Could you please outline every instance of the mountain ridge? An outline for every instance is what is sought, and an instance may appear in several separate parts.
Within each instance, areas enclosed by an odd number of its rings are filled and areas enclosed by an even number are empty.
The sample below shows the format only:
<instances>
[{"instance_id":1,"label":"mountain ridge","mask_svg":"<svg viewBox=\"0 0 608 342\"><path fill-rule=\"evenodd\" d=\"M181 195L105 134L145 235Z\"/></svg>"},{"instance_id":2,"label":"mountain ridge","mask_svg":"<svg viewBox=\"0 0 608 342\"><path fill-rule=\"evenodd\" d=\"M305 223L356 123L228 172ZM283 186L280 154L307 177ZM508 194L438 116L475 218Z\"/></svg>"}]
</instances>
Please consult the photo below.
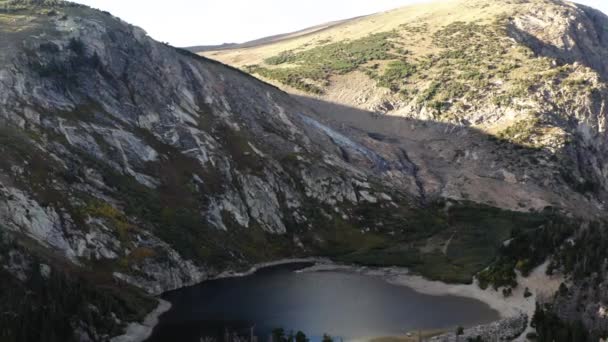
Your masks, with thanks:
<instances>
[{"instance_id":1,"label":"mountain ridge","mask_svg":"<svg viewBox=\"0 0 608 342\"><path fill-rule=\"evenodd\" d=\"M559 120L543 113L551 111L550 106L562 105L569 116L575 115L588 122L580 125L598 126L593 116L602 116L602 98L578 94L574 84L604 97L603 58L596 56L605 56L605 34L601 22L608 22L604 14L564 2L539 1L504 1L500 3L479 1L466 3L451 1L411 6L350 22L326 32L294 42L281 42L267 46L230 51L208 52L204 55L239 67L292 93L345 105L374 113L475 127L497 138L548 150L552 155L571 140L570 135L577 135L578 128L565 128ZM559 51L560 31L565 35L565 42L575 39L581 43L562 53L563 59L557 60L550 57ZM528 99L533 89L543 87L554 99ZM345 66L337 64L324 71L322 65L331 61L322 55L337 56ZM515 171L506 169L518 179L525 178L525 170ZM526 28L540 35L538 39L522 33ZM523 136L515 137L518 128L529 126ZM359 55L335 55L350 49ZM578 102L582 110L572 108L568 102ZM550 28L545 31L536 29L540 22ZM568 86L566 93L557 88L562 82ZM413 26L407 22L413 18L422 18ZM559 19L562 12L564 16L572 14L574 19ZM593 69L585 69L585 63L599 70L598 76ZM577 18L581 18L582 26L577 30ZM330 36L335 36L334 42L324 42ZM387 45L370 45L385 40ZM536 79L528 76L546 74ZM550 82L556 85L552 88L546 85ZM507 63L509 57L516 63ZM599 176L591 176L600 182ZM599 204L590 203L591 208Z\"/></svg>"},{"instance_id":2,"label":"mountain ridge","mask_svg":"<svg viewBox=\"0 0 608 342\"><path fill-rule=\"evenodd\" d=\"M575 174L568 184L553 153L569 149L539 147L508 132L499 140L493 132L452 120L438 120L429 100L421 104L424 116L392 117L311 96L297 98L242 71L151 40L144 31L103 12L70 3L4 2L0 9L0 235L0 273L8 279L0 295L7 312L26 313L0 316L0 326L9 327L2 337L11 340L84 340L105 341L121 334L130 322L141 320L156 304L153 295L210 279L224 271L246 269L252 264L288 257L325 256L342 262L376 266L403 266L434 280L471 283L475 274L485 286L512 288L516 270L526 273L555 254L558 261L565 242L583 226L592 226L603 219L602 192L593 193L597 173ZM572 147L579 163L596 162L601 175L602 146L590 126L583 149ZM386 58L390 33L363 40L364 46L343 43L350 49ZM303 56L295 53L271 56L278 67ZM540 126L534 120L528 123L535 136L559 126ZM471 32L471 27L458 24L443 33ZM567 271L572 264L555 262L554 269ZM588 73L584 68L573 66L563 72ZM350 65L331 64L354 73ZM433 63L460 58L444 56ZM590 85L602 84L589 77Z\"/></svg>"},{"instance_id":3,"label":"mountain ridge","mask_svg":"<svg viewBox=\"0 0 608 342\"><path fill-rule=\"evenodd\" d=\"M406 157L388 158L399 150L377 150L328 126L316 113L277 88L217 62L151 40L142 29L127 24L109 14L67 2L57 5L9 2L0 8L0 149L3 157L0 161L0 259L3 275L10 279L1 297L5 311L26 313L1 317L2 333L7 340L86 339L105 341L120 334L129 322L140 320L153 308L155 294L200 282L227 270L247 268L253 263L298 256L329 256L355 262L382 264L398 262L437 278L467 282L490 258L509 229L515 224L535 225L537 214L516 214L517 220L501 226L490 238L495 242L461 262L429 252L419 257L410 242L422 243L430 234L441 234L447 229L447 215L477 208L486 215L511 216L515 214L467 203L420 202L416 190L415 167ZM462 224L464 229L483 229L479 218L457 218L451 224ZM475 235L464 235L453 244L475 244ZM23 326L40 327L24 335Z\"/></svg>"},{"instance_id":4,"label":"mountain ridge","mask_svg":"<svg viewBox=\"0 0 608 342\"><path fill-rule=\"evenodd\" d=\"M349 22L319 34L264 46L221 51L206 51L204 55L238 67L293 94L302 102L313 108L336 129L361 139L368 136L407 152L407 159L413 162L418 193L430 198L465 200L511 210L536 212L544 208L559 208L575 219L575 230L565 234L563 227L539 228L549 235L509 240L493 265L477 274L480 285L489 280L497 282L507 297L510 286L516 286L503 272L527 263L529 250L541 249L562 234L570 235L569 242L549 253L547 275L556 271L566 278L558 293L538 297L537 313L531 319L540 340L594 340L605 335L602 331L606 316L601 314L606 306L605 267L599 264L588 265L580 260L604 260L606 184L606 126L608 95L606 80L608 17L596 9L564 1L534 1L506 0L502 1L448 1L411 6ZM598 222L586 222L593 216Z\"/></svg>"},{"instance_id":5,"label":"mountain ridge","mask_svg":"<svg viewBox=\"0 0 608 342\"><path fill-rule=\"evenodd\" d=\"M300 30L282 34L278 34L256 39L241 43L225 43L218 45L204 45L185 47L184 49L194 53L201 53L207 51L230 50L230 49L254 47L262 45L269 44L302 36L316 33L323 30L336 26L349 21L358 19L363 16L333 21L326 23L305 28Z\"/></svg>"}]
</instances>

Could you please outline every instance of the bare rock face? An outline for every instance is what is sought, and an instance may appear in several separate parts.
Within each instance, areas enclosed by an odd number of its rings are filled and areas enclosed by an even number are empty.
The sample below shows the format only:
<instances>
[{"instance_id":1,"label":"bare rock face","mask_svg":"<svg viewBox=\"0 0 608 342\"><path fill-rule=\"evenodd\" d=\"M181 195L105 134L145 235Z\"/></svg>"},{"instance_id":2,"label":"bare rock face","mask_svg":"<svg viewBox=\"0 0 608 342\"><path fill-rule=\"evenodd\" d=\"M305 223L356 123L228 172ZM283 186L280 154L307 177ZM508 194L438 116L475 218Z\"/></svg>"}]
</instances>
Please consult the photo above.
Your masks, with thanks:
<instances>
[{"instance_id":1,"label":"bare rock face","mask_svg":"<svg viewBox=\"0 0 608 342\"><path fill-rule=\"evenodd\" d=\"M321 31L244 49L205 51L204 55L238 67L298 95L301 101L314 108L338 130L383 157L388 164L403 160L403 150L417 172L411 191L420 197L465 199L513 210L538 210L548 206L563 208L579 216L601 215L608 197L606 127L608 89L606 81L608 66L608 17L595 9L563 1L476 0L416 5L364 18L356 18ZM331 69L331 58L337 59L349 67ZM282 73L287 63L294 65L288 78ZM342 50L358 57L349 59Z\"/></svg>"},{"instance_id":2,"label":"bare rock face","mask_svg":"<svg viewBox=\"0 0 608 342\"><path fill-rule=\"evenodd\" d=\"M0 245L0 263L16 281L31 287L30 280L48 273L60 277L73 272L95 280L90 283L74 279L74 296L86 300L79 309L66 309L66 320L81 340L105 340L122 332L127 320L136 320L149 305L146 294L153 295L201 282L226 270L247 267L253 263L286 257L328 253L335 225L361 238L341 243L350 251L369 238L357 226L365 218L352 214L356 210L415 205L415 199L405 190L394 189L382 179L395 167L385 164L377 171L378 156L312 118L316 114L276 88L226 66L151 40L144 31L109 15L80 5L50 1L19 1L0 9L11 21L0 25L0 233L13 242ZM48 272L35 269L37 258L49 261ZM57 288L50 288L50 301L63 299ZM88 321L70 315L79 310L89 311ZM94 319L108 320L98 332ZM46 299L31 297L33 308ZM53 287L61 282L54 280L40 286ZM93 292L100 304L86 298ZM397 178L407 179L412 175L401 172ZM71 284L71 275L60 280ZM396 192L393 197L378 194Z\"/></svg>"},{"instance_id":3,"label":"bare rock face","mask_svg":"<svg viewBox=\"0 0 608 342\"><path fill-rule=\"evenodd\" d=\"M606 34L602 29L605 18L587 8L536 0L515 15L486 25L456 23L421 33L432 37L442 56L420 56L419 77L399 86L417 88L414 97L395 94L394 90L366 84L371 96L356 96L358 105L396 116L381 116L349 107L353 103L333 104L316 99L297 99L234 68L152 40L142 29L127 24L109 14L74 4L48 0L12 2L0 9L0 183L0 232L12 242L0 245L0 271L11 275L11 288L70 284L69 277L44 282L37 279L76 274L89 282L73 291L85 298L102 298L84 310L103 322L103 332L90 329L95 323L68 316L70 326L82 339L107 340L148 307L145 294L157 294L206 280L224 271L278 258L316 255L347 256L354 260L384 257L401 262L395 252L453 265L448 255L437 258L436 245L453 234L443 235L462 216L450 214L453 203L464 203L462 208L509 209L509 217L539 214L549 206L577 216L603 217L608 190L607 172L605 54ZM492 225L484 215L466 219L461 228ZM358 77L383 77L381 65L371 70L354 70ZM476 269L490 262L487 250L470 258ZM522 61L518 65L505 65L505 53ZM468 74L453 71L454 65L467 65ZM356 121L340 113L358 114ZM461 235L474 240L478 233Z\"/></svg>"},{"instance_id":4,"label":"bare rock face","mask_svg":"<svg viewBox=\"0 0 608 342\"><path fill-rule=\"evenodd\" d=\"M440 199L465 200L521 212L537 212L547 208L558 208L581 220L579 235L584 235L587 220L605 221L608 193L608 16L592 8L561 0L463 0L417 5L344 22L332 27L284 40L239 48L200 52L207 56L240 68L291 93L325 119L317 128L333 130L332 139L341 147L348 146L359 155L342 154L342 160L369 160L368 167L376 172L386 165L391 170L379 173L392 184L426 202ZM604 259L603 253L581 255L584 271L568 271L570 291L553 300L553 311L567 322L582 322L586 329L603 337L606 325L606 290L604 265L589 269L587 259ZM371 203L379 197L328 179L325 183L315 179L316 168L304 171L302 178L313 190L312 183L323 186L311 195L327 203L354 195L358 200ZM509 339L523 331L526 321L518 318L512 328L495 325L471 332L468 337L493 336L497 330L508 331L502 337ZM458 340L458 336L442 336L437 339ZM584 245L598 243L595 238Z\"/></svg>"},{"instance_id":5,"label":"bare rock face","mask_svg":"<svg viewBox=\"0 0 608 342\"><path fill-rule=\"evenodd\" d=\"M560 61L567 63L577 62L596 71L605 79L608 75L608 32L606 25L608 18L605 14L588 6L561 3L556 5L547 6L541 2L537 4L529 11L514 18L511 34L517 40L533 49L536 53L542 56L549 56Z\"/></svg>"},{"instance_id":6,"label":"bare rock face","mask_svg":"<svg viewBox=\"0 0 608 342\"><path fill-rule=\"evenodd\" d=\"M5 11L12 21L0 27L0 154L0 229L12 235L32 241L68 260L72 266L99 269L118 279L154 294L200 282L224 270L274 258L311 253L311 249L322 250L326 232L316 234L318 227L330 228L336 218L345 224L357 224L350 212L371 202L379 207L393 201L391 197L374 196L374 192L389 192L391 187L382 180L383 175L370 167L382 162L378 156L311 117L315 114L282 92L239 71L151 40L145 32L105 13L69 3L59 5L53 1L19 1ZM406 202L413 198L404 190L398 199ZM359 184L374 183L357 194ZM302 244L301 239L315 241L316 246ZM382 173L394 169L389 165L382 165ZM323 206L325 215L319 216L317 206ZM353 157L345 162L343 154ZM412 177L405 172L400 178ZM264 250L265 243L274 247Z\"/></svg>"}]
</instances>

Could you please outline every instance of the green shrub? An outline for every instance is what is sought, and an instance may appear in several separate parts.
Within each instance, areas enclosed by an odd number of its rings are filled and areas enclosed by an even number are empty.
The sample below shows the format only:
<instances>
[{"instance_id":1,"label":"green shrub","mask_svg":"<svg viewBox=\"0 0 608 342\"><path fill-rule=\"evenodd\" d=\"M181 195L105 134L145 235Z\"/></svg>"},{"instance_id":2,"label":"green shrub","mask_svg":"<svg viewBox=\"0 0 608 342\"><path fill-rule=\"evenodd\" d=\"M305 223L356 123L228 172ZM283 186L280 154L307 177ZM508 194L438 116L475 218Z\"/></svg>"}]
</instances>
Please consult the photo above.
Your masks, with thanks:
<instances>
[{"instance_id":1,"label":"green shrub","mask_svg":"<svg viewBox=\"0 0 608 342\"><path fill-rule=\"evenodd\" d=\"M537 303L536 309L530 325L536 329L536 335L534 339L540 342L559 342L574 341L581 342L592 341L587 330L581 321L569 322L562 320L558 315L554 313L553 308L549 305L541 305Z\"/></svg>"},{"instance_id":2,"label":"green shrub","mask_svg":"<svg viewBox=\"0 0 608 342\"><path fill-rule=\"evenodd\" d=\"M294 51L284 51L279 54L279 55L265 59L264 61L266 64L273 65L278 65L286 63L291 63L296 61L297 60L297 56L292 52Z\"/></svg>"},{"instance_id":3,"label":"green shrub","mask_svg":"<svg viewBox=\"0 0 608 342\"><path fill-rule=\"evenodd\" d=\"M322 88L328 85L329 77L336 74L344 74L356 70L365 63L376 60L385 60L393 57L390 53L393 46L390 40L398 35L394 32L378 33L354 40L331 43L315 47L311 49L298 52L286 51L266 59L265 64L273 66L279 66L285 64L295 64L291 67L279 68L270 68L258 66L250 66L246 69L251 73L256 73L262 76L294 87L304 91L318 94L323 92Z\"/></svg>"},{"instance_id":4,"label":"green shrub","mask_svg":"<svg viewBox=\"0 0 608 342\"><path fill-rule=\"evenodd\" d=\"M560 215L548 211L530 215L530 222L514 225L518 228L512 231L512 239L499 250L499 255L491 265L477 275L480 287L484 289L491 285L496 289L500 287L509 287L513 288L517 286L515 270L517 266L524 276L528 275L532 270L540 265L550 256L556 253L560 256L563 243L577 228L575 222Z\"/></svg>"},{"instance_id":5,"label":"green shrub","mask_svg":"<svg viewBox=\"0 0 608 342\"><path fill-rule=\"evenodd\" d=\"M402 60L400 60L389 63L386 69L382 75L378 79L378 86L385 87L390 89L394 92L398 92L406 81L409 76L413 75L416 71L416 67Z\"/></svg>"},{"instance_id":6,"label":"green shrub","mask_svg":"<svg viewBox=\"0 0 608 342\"><path fill-rule=\"evenodd\" d=\"M432 100L438 92L440 88L441 84L437 81L433 81L422 93L419 97L418 100L419 103L423 103Z\"/></svg>"}]
</instances>

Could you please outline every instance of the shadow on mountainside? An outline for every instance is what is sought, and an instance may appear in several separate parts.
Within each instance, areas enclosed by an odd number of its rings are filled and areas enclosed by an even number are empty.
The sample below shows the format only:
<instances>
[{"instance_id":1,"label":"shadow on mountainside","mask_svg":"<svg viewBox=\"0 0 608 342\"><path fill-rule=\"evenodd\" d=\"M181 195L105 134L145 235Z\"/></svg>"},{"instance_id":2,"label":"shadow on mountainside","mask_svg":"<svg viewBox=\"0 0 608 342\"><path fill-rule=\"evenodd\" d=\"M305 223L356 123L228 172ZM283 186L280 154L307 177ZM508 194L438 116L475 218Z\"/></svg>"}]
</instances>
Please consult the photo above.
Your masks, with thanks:
<instances>
[{"instance_id":1,"label":"shadow on mountainside","mask_svg":"<svg viewBox=\"0 0 608 342\"><path fill-rule=\"evenodd\" d=\"M512 270L518 258L533 260L526 267L533 268L543 263L561 242L551 247L547 241L560 241L562 236L569 236L584 222L593 221L604 214L595 207L591 195L577 192L564 179L560 156L541 150L498 139L478 129L445 123L382 115L305 96L293 96L296 100L312 109L317 120L387 160L389 165L405 164L403 160L412 164L411 176L416 184L408 189L422 200L422 210L431 221L438 219L443 222L440 229L417 239L408 233L406 239L391 238L391 242L380 248L359 248L348 253L333 256L337 261L373 266L398 266L407 267L431 279L452 282L470 282L473 276L486 268L490 271L480 275L480 279L495 284L514 286L510 274L504 278L501 270ZM383 227L399 227L407 224L407 220L382 221L392 216L369 210L363 215L369 220L380 220ZM376 173L395 186L404 186L399 181L403 170L389 168ZM432 222L415 222L415 226L425 231L434 231ZM576 214L574 220L560 212L560 208ZM500 247L510 238L513 242L505 251ZM388 210L393 213L399 210L395 207ZM359 226L366 229L367 223Z\"/></svg>"},{"instance_id":2,"label":"shadow on mountainside","mask_svg":"<svg viewBox=\"0 0 608 342\"><path fill-rule=\"evenodd\" d=\"M570 151L561 150L554 154L549 151L525 146L495 137L476 128L445 123L384 115L304 96L291 95L299 102L313 109L321 121L380 155L391 163L405 160L412 164L411 174L416 184L410 188L413 193L423 199L431 200L444 197L477 202L517 211L538 211L549 206L564 209L585 217L603 215L596 205L595 192L603 194L603 189L587 189L569 176L571 172L579 172L566 169L566 165L572 165ZM395 170L390 170L384 175L389 178L395 178Z\"/></svg>"}]
</instances>

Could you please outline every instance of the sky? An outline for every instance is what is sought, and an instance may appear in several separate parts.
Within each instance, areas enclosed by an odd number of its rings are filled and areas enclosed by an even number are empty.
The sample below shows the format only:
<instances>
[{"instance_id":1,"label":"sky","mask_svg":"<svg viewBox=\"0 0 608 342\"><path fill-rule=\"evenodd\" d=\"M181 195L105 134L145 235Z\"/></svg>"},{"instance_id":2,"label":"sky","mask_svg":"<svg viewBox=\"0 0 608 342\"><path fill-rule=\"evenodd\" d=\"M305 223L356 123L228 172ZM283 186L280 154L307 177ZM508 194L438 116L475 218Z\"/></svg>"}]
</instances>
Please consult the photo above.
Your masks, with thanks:
<instances>
[{"instance_id":1,"label":"sky","mask_svg":"<svg viewBox=\"0 0 608 342\"><path fill-rule=\"evenodd\" d=\"M224 43L240 43L272 35L290 32L328 22L387 10L410 4L423 2L428 0L309 0L301 1L279 0L173 0L169 1L153 0L74 0L92 7L108 11L130 23L142 27L154 39L180 47L200 45L216 45ZM594 7L608 14L608 0L578 0L577 2Z\"/></svg>"}]
</instances>

